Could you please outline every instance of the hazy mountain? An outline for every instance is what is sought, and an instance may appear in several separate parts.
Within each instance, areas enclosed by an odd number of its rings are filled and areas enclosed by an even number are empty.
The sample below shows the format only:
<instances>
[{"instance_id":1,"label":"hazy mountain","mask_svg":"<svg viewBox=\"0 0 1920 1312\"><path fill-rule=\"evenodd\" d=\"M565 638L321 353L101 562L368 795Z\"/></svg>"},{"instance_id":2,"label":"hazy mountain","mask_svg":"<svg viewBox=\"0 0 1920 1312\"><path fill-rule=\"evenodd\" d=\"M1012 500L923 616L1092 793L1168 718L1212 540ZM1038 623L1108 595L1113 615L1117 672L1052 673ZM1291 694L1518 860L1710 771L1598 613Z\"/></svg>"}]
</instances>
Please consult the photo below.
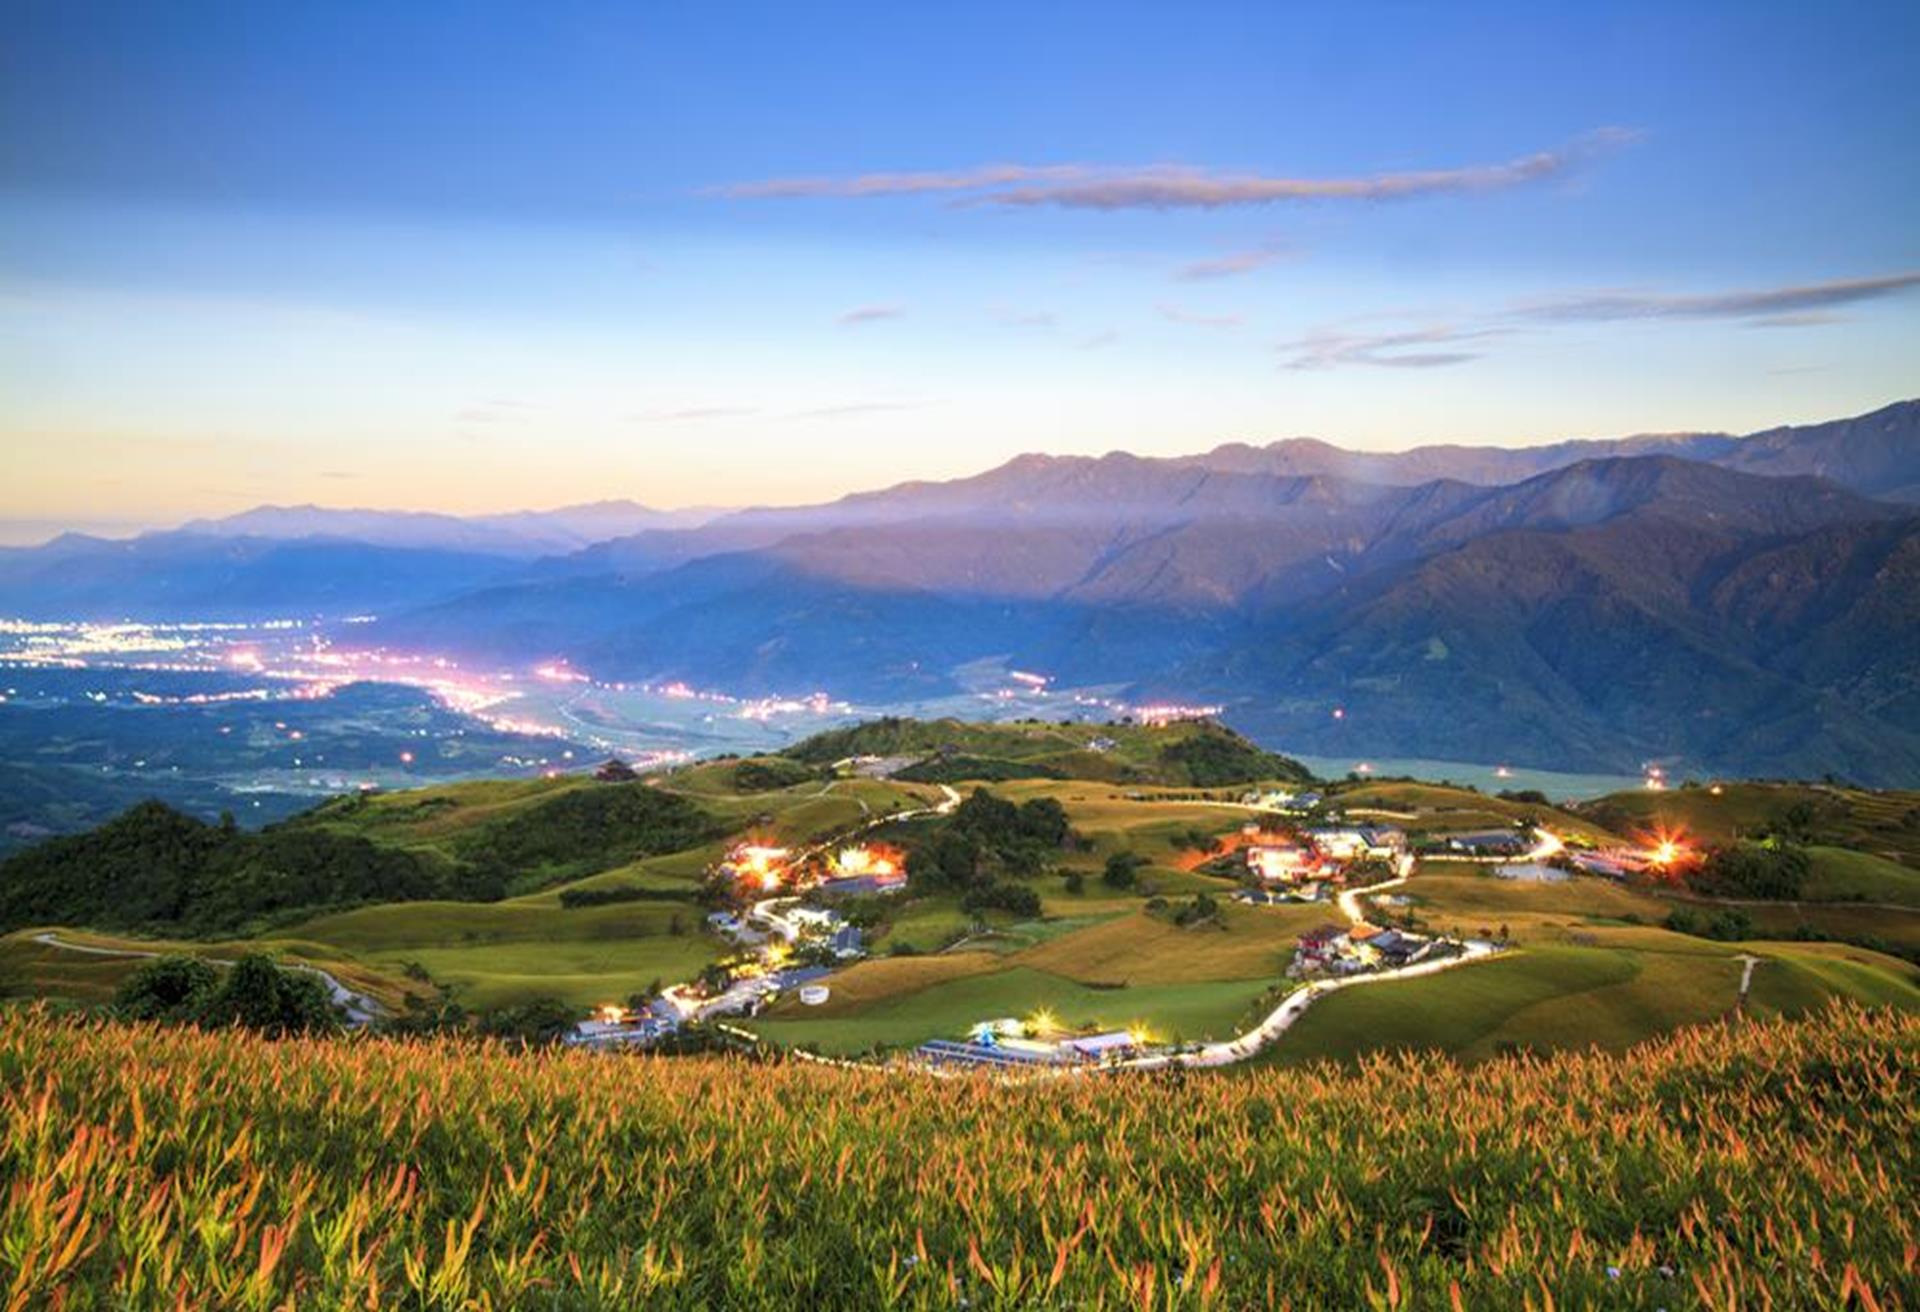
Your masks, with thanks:
<instances>
[{"instance_id":1,"label":"hazy mountain","mask_svg":"<svg viewBox=\"0 0 1920 1312\"><path fill-rule=\"evenodd\" d=\"M0 549L0 614L48 619L236 619L322 614L333 616L398 609L481 587L506 575L514 566L497 555L436 549L391 547L326 539L277 540L164 532L121 541L68 535L34 549Z\"/></svg>"},{"instance_id":2,"label":"hazy mountain","mask_svg":"<svg viewBox=\"0 0 1920 1312\"><path fill-rule=\"evenodd\" d=\"M263 506L220 519L191 521L179 531L199 536L246 537L281 539L328 538L382 546L479 552L522 558L573 552L597 542L650 530L692 528L718 513L711 510L658 511L628 500L610 500L549 510L470 516L433 513L301 506Z\"/></svg>"},{"instance_id":3,"label":"hazy mountain","mask_svg":"<svg viewBox=\"0 0 1920 1312\"><path fill-rule=\"evenodd\" d=\"M1457 495L1431 485L1506 486L1595 459L1664 455L1766 475L1815 474L1865 496L1920 503L1920 401L1904 401L1852 419L1737 437L1724 434L1660 434L1519 448L1436 445L1394 453L1353 452L1310 438L1285 439L1260 447L1234 442L1189 457L1147 458L1118 452L1099 457L1024 455L975 476L941 482L910 482L813 506L737 510L690 529L650 528L535 567L545 577L646 573L722 552L766 549L803 535L950 520L1047 528L1083 537L1115 523L1156 524L1195 519L1226 520L1241 512L1267 519L1274 503L1296 500L1302 522L1329 500L1348 508L1369 497L1378 513L1391 514L1397 504L1388 491L1426 488L1429 499Z\"/></svg>"},{"instance_id":4,"label":"hazy mountain","mask_svg":"<svg viewBox=\"0 0 1920 1312\"><path fill-rule=\"evenodd\" d=\"M1920 401L1903 401L1859 417L1799 427L1782 427L1740 437L1719 433L1650 434L1616 439L1578 440L1520 448L1431 445L1394 453L1352 452L1312 438L1285 439L1261 447L1231 443L1185 461L1214 470L1287 476L1327 475L1365 482L1402 485L1445 479L1483 485L1510 484L1586 460L1625 456L1666 455L1769 476L1815 475L1867 496L1910 503L1920 502Z\"/></svg>"},{"instance_id":5,"label":"hazy mountain","mask_svg":"<svg viewBox=\"0 0 1920 1312\"><path fill-rule=\"evenodd\" d=\"M516 658L564 653L607 675L688 677L756 690L821 686L866 697L950 691L954 666L992 655L1075 682L1122 681L1155 693L1216 698L1273 741L1305 751L1412 754L1578 768L1636 769L1647 758L1677 758L1697 768L1902 778L1920 775L1920 708L1914 687L1920 621L1910 600L1920 516L1808 477L1770 478L1660 455L1586 461L1501 488L1446 481L1405 488L1216 471L1113 456L1093 461L1033 462L1026 496L1001 496L976 515L977 489L915 488L911 516L864 509L868 522L796 534L759 550L723 553L662 570L509 586L430 608L387 627L396 638Z\"/></svg>"},{"instance_id":6,"label":"hazy mountain","mask_svg":"<svg viewBox=\"0 0 1920 1312\"><path fill-rule=\"evenodd\" d=\"M1839 485L1900 497L1920 485L1915 402L1851 420L1754 434L1656 436L1515 451L1435 447L1380 457L1297 441L1178 458L1024 456L967 479L901 485L819 506L739 511L691 528L653 527L529 563L524 544L561 531L540 515L503 522L265 508L226 527L331 533L290 540L161 533L121 544L72 537L29 552L0 552L0 611L36 614L214 615L379 610L387 640L512 662L563 656L608 677L674 677L746 691L823 689L870 699L953 691L956 666L994 656L1074 682L1122 683L1144 693L1217 699L1282 748L1622 769L1662 756L1702 769L1844 774L1873 781L1920 778L1920 583L1914 509ZM618 504L556 512L582 537L650 512ZM448 537L487 545L466 551L414 545Z\"/></svg>"}]
</instances>

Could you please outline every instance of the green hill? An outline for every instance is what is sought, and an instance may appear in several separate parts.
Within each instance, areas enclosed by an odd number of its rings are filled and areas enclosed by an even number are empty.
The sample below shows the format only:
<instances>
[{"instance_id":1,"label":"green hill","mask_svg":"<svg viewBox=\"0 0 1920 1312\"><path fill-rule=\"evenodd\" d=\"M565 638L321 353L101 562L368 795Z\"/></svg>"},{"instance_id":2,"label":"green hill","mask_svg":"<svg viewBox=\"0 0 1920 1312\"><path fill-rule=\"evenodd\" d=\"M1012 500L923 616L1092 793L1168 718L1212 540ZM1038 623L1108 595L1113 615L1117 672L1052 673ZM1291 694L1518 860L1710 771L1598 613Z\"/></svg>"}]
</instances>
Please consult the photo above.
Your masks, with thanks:
<instances>
[{"instance_id":1,"label":"green hill","mask_svg":"<svg viewBox=\"0 0 1920 1312\"><path fill-rule=\"evenodd\" d=\"M951 719L931 721L889 717L813 736L785 750L785 756L816 766L858 757L915 758L896 774L901 779L935 783L1054 778L1214 788L1264 781L1309 782L1314 776L1296 760L1266 751L1215 720L1189 720L1160 725L1016 722L969 723Z\"/></svg>"}]
</instances>

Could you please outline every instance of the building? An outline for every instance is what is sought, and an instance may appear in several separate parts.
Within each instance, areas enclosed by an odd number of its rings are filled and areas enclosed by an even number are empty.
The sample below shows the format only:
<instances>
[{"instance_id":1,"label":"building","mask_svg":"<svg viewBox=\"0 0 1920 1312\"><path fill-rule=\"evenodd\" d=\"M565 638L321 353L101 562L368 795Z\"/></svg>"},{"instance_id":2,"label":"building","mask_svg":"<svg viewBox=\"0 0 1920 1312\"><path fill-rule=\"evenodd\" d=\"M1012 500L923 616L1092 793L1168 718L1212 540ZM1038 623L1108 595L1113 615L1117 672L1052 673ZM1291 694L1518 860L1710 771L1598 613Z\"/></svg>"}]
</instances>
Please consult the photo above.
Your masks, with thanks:
<instances>
[{"instance_id":1,"label":"building","mask_svg":"<svg viewBox=\"0 0 1920 1312\"><path fill-rule=\"evenodd\" d=\"M1244 849L1248 872L1267 885L1295 883L1315 875L1319 869L1318 853L1303 844L1281 842L1251 845Z\"/></svg>"}]
</instances>

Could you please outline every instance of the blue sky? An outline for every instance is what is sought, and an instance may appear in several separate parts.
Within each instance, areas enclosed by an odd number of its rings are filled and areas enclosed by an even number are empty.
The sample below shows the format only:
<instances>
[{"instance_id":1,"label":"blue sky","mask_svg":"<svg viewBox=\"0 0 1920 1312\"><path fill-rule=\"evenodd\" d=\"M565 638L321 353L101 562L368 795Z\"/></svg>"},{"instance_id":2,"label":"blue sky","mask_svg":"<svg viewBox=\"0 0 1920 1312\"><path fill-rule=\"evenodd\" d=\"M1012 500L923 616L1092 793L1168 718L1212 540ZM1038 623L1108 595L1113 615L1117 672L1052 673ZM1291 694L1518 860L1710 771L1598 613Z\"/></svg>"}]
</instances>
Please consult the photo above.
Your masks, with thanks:
<instances>
[{"instance_id":1,"label":"blue sky","mask_svg":"<svg viewBox=\"0 0 1920 1312\"><path fill-rule=\"evenodd\" d=\"M277 500L476 511L627 495L656 504L795 502L898 480L973 472L1021 451L1172 453L1301 434L1377 449L1441 440L1513 443L1656 429L1744 429L1851 414L1920 391L1920 101L1910 70L1920 10L1909 5L1177 6L268 5L22 3L0 24L0 438L11 455L0 518L47 523L152 523Z\"/></svg>"}]
</instances>

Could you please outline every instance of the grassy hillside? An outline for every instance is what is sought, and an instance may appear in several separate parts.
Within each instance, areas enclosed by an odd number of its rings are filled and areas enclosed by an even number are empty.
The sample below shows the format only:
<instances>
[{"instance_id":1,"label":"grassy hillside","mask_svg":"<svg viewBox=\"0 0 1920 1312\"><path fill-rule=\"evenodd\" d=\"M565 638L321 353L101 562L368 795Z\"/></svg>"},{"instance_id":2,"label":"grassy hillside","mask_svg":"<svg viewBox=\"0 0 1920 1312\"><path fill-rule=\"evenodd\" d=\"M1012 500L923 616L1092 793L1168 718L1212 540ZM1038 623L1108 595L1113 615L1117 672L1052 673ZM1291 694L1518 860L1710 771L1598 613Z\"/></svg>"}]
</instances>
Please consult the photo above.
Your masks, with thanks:
<instances>
[{"instance_id":1,"label":"grassy hillside","mask_svg":"<svg viewBox=\"0 0 1920 1312\"><path fill-rule=\"evenodd\" d=\"M1580 812L1596 823L1622 834L1676 828L1704 842L1725 843L1774 831L1797 842L1847 848L1920 869L1920 790L1869 791L1834 786L1772 783L1728 783L1711 788L1689 787L1664 791L1633 791L1611 794L1583 805Z\"/></svg>"},{"instance_id":2,"label":"grassy hillside","mask_svg":"<svg viewBox=\"0 0 1920 1312\"><path fill-rule=\"evenodd\" d=\"M396 1005L441 994L474 1013L550 1000L577 1011L688 979L735 949L707 931L699 884L710 865L741 837L804 848L860 830L908 849L909 890L859 908L874 960L836 972L824 1007L784 1000L751 1024L774 1043L843 1054L898 1050L996 1016L1048 1009L1077 1024L1142 1026L1163 1039L1227 1038L1270 1010L1301 931L1344 916L1334 904L1248 908L1228 901L1232 878L1204 872L1204 854L1255 817L1236 786L1196 787L1192 768L1256 751L1215 726L975 725L891 720L818 737L785 756L709 761L613 785L582 777L473 783L335 800L255 839L184 821L190 841L124 852L105 830L85 852L55 847L63 870L83 876L87 899L33 904L6 922L29 931L0 939L0 993L102 1003L140 958L92 956L34 941L31 932L61 925L61 942L114 946L86 929L153 934L203 955L236 955L251 944L327 970ZM1424 860L1411 881L1365 909L1369 919L1462 936L1508 938L1522 952L1433 979L1350 990L1316 1005L1270 1056L1285 1063L1405 1046L1479 1062L1512 1045L1547 1051L1593 1043L1615 1048L1726 1014L1738 1001L1742 953L1758 957L1747 1009L1801 1012L1834 995L1912 1007L1920 922L1914 870L1876 852L1812 842L1802 902L1727 905L1654 881L1513 882L1473 863ZM1710 836L1783 821L1804 834L1894 835L1905 813L1899 796L1767 785L1626 794L1577 812L1440 785L1381 779L1328 786L1349 817L1392 822L1415 836L1530 821L1603 846L1624 840L1655 807L1679 800ZM341 879L291 878L314 863L222 884L254 900L219 917L125 920L158 874L163 891L192 903L204 888L199 843L356 855ZM949 817L926 814L945 794L932 784L834 774L836 754L912 748L954 770L985 761L1048 773L988 785L1010 807L966 802ZM957 854L942 832L995 810L1063 812L1070 834L976 851L973 866L915 867L921 853ZM378 896L363 878L389 866L436 876ZM1217 906L1197 924L1180 925L1174 914L1204 891ZM1139 857L1131 887L1105 881L1109 858ZM563 895L621 889L644 896L587 906ZM1017 899L980 900L977 884L1014 883Z\"/></svg>"},{"instance_id":3,"label":"grassy hillside","mask_svg":"<svg viewBox=\"0 0 1920 1312\"><path fill-rule=\"evenodd\" d=\"M1313 777L1298 761L1262 750L1240 735L1213 721L1183 721L1161 726L1037 722L972 723L949 719L926 721L890 717L816 735L786 749L785 756L817 766L859 756L915 759L900 772L903 779L938 783L1029 778L1084 779L1218 788L1264 780L1303 782Z\"/></svg>"},{"instance_id":4,"label":"grassy hillside","mask_svg":"<svg viewBox=\"0 0 1920 1312\"><path fill-rule=\"evenodd\" d=\"M85 1309L160 1305L618 1308L803 1307L1526 1307L1849 1306L1895 1308L1910 1289L1920 1166L1906 1076L1920 1059L1920 1018L1856 1010L1692 1030L1627 1055L1493 1061L1470 1070L1419 1058L1375 1060L1357 1072L1257 1070L1238 1080L1079 1079L1014 1085L706 1059L659 1061L395 1042L267 1042L238 1034L78 1025L19 1010L0 1014L0 1171L16 1185L0 1198L0 1247L14 1304Z\"/></svg>"}]
</instances>

